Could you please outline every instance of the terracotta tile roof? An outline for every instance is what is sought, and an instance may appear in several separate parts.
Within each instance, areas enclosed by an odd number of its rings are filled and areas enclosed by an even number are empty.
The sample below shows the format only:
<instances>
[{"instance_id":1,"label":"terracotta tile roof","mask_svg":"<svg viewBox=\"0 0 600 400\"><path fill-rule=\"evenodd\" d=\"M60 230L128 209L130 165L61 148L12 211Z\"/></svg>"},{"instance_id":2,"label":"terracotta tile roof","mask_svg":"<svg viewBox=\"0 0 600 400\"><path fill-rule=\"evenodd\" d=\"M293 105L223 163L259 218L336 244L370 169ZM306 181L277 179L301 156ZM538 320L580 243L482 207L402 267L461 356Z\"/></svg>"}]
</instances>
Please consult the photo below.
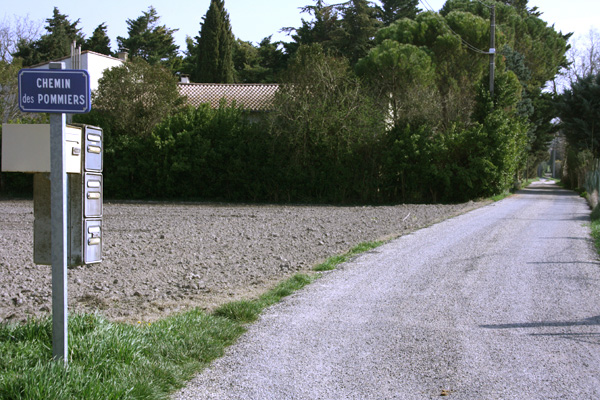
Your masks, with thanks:
<instances>
[{"instance_id":1,"label":"terracotta tile roof","mask_svg":"<svg viewBox=\"0 0 600 400\"><path fill-rule=\"evenodd\" d=\"M279 84L219 84L197 83L179 83L179 90L182 95L187 96L189 104L196 107L204 103L210 103L211 107L216 108L219 106L221 100L225 99L227 105L231 105L234 100L237 105L252 111L268 111L272 109L274 97L279 87Z\"/></svg>"}]
</instances>

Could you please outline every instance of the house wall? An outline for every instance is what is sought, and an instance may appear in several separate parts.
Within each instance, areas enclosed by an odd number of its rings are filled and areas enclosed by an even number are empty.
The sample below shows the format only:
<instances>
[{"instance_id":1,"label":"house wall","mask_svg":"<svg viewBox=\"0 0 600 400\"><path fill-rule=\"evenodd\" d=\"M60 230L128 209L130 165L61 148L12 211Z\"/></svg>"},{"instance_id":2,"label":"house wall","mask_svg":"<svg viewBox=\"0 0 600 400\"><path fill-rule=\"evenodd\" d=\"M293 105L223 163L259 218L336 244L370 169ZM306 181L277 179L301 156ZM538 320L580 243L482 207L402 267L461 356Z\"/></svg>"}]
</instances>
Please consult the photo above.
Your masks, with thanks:
<instances>
[{"instance_id":1,"label":"house wall","mask_svg":"<svg viewBox=\"0 0 600 400\"><path fill-rule=\"evenodd\" d=\"M98 87L98 82L105 70L116 66L120 66L123 62L123 60L93 52L85 52L81 54L80 64L81 62L81 69L87 70L90 76L90 87L92 91L96 90ZM56 61L65 62L65 69L71 69L72 61L70 57L67 57ZM37 66L31 67L35 69L49 69L49 63L45 63Z\"/></svg>"}]
</instances>

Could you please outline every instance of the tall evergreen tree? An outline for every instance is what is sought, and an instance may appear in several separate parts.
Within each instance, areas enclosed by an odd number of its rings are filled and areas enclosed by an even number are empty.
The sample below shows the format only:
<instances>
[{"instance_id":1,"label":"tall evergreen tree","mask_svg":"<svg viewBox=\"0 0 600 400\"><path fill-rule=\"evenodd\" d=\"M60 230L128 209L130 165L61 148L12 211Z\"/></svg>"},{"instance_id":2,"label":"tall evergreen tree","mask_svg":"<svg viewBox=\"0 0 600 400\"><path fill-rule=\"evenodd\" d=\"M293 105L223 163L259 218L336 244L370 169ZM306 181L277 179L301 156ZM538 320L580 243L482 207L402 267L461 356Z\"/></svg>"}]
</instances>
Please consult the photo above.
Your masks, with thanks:
<instances>
[{"instance_id":1,"label":"tall evergreen tree","mask_svg":"<svg viewBox=\"0 0 600 400\"><path fill-rule=\"evenodd\" d=\"M170 29L163 25L157 25L160 19L155 8L150 6L148 10L135 20L129 19L127 21L129 38L117 37L118 45L121 51L127 50L130 57L138 57L142 58L152 65L159 63L172 68L177 59L179 46L175 45L175 40L173 34L178 29Z\"/></svg>"},{"instance_id":2,"label":"tall evergreen tree","mask_svg":"<svg viewBox=\"0 0 600 400\"><path fill-rule=\"evenodd\" d=\"M88 50L107 55L112 55L110 44L110 39L107 34L107 27L105 23L102 23L95 29L91 37L86 40L82 46L82 50Z\"/></svg>"},{"instance_id":3,"label":"tall evergreen tree","mask_svg":"<svg viewBox=\"0 0 600 400\"><path fill-rule=\"evenodd\" d=\"M414 19L420 11L419 6L419 0L381 0L382 6L380 9L381 20L386 27L398 19L405 18Z\"/></svg>"},{"instance_id":4,"label":"tall evergreen tree","mask_svg":"<svg viewBox=\"0 0 600 400\"><path fill-rule=\"evenodd\" d=\"M381 23L377 19L377 9L367 0L351 0L341 6L341 12L342 16L341 27L335 40L337 48L341 54L350 60L351 65L354 65L360 58L364 57L373 46L375 33L381 27Z\"/></svg>"},{"instance_id":5,"label":"tall evergreen tree","mask_svg":"<svg viewBox=\"0 0 600 400\"><path fill-rule=\"evenodd\" d=\"M12 55L21 58L25 67L59 58L69 55L72 42L82 43L84 39L81 29L76 26L79 24L79 19L74 22L70 22L67 15L61 14L57 7L53 8L53 17L46 19L47 26L45 28L48 33L42 36L39 40L31 42L23 41L19 42L17 46L17 52Z\"/></svg>"},{"instance_id":6,"label":"tall evergreen tree","mask_svg":"<svg viewBox=\"0 0 600 400\"><path fill-rule=\"evenodd\" d=\"M308 21L302 18L302 26L298 28L284 28L283 30L290 33L295 42L285 44L286 49L289 54L294 54L301 45L320 44L327 53L336 52L334 38L341 28L341 24L336 7L331 5L327 5L321 0L316 0L316 5L307 5L301 9L301 13L307 13L313 16L313 21Z\"/></svg>"},{"instance_id":7,"label":"tall evergreen tree","mask_svg":"<svg viewBox=\"0 0 600 400\"><path fill-rule=\"evenodd\" d=\"M197 44L190 51L193 63L192 76L192 80L199 82L212 83L230 83L234 82L234 69L233 56L234 38L231 27L229 15L224 6L224 0L211 0L211 3L201 25L201 30L196 38Z\"/></svg>"}]
</instances>

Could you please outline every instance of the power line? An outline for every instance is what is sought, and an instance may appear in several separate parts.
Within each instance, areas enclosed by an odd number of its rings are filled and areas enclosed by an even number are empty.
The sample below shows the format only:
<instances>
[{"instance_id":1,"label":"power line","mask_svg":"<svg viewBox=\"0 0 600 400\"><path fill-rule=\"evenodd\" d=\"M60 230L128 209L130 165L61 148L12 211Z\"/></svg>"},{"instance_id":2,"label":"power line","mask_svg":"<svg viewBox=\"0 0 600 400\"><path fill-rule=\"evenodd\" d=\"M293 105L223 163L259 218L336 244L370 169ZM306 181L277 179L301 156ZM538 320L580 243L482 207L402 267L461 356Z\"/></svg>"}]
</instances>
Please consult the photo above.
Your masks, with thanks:
<instances>
[{"instance_id":1,"label":"power line","mask_svg":"<svg viewBox=\"0 0 600 400\"><path fill-rule=\"evenodd\" d=\"M491 9L494 7L492 6L491 6L479 0L474 0L476 1L484 6L485 6Z\"/></svg>"}]
</instances>

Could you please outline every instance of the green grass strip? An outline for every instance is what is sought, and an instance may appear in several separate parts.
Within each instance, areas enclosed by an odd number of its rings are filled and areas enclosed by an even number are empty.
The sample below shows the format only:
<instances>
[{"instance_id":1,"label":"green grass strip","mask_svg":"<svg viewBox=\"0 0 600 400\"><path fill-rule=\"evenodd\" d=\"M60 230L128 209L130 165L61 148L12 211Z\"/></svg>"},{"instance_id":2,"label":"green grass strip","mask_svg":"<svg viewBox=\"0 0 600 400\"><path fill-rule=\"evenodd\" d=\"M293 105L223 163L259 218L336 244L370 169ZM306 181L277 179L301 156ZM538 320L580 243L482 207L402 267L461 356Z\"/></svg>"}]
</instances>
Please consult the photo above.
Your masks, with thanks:
<instances>
[{"instance_id":1,"label":"green grass strip","mask_svg":"<svg viewBox=\"0 0 600 400\"><path fill-rule=\"evenodd\" d=\"M591 235L595 244L596 250L600 255L600 207L596 206L591 214Z\"/></svg>"},{"instance_id":2,"label":"green grass strip","mask_svg":"<svg viewBox=\"0 0 600 400\"><path fill-rule=\"evenodd\" d=\"M184 385L198 371L212 360L222 355L225 347L233 343L245 330L242 326L226 319L208 315L196 309L182 314L169 317L152 324L142 323L135 325L112 323L100 316L92 314L72 316L69 320L69 363L66 369L61 362L52 362L51 336L52 324L50 318L30 322L24 325L0 325L0 399L166 399L171 392Z\"/></svg>"},{"instance_id":3,"label":"green grass strip","mask_svg":"<svg viewBox=\"0 0 600 400\"><path fill-rule=\"evenodd\" d=\"M148 399L168 399L173 392L182 387L213 360L222 356L226 347L234 343L245 330L245 324L255 321L263 310L317 279L317 275L297 274L256 299L229 303L208 314L198 309L167 317L154 323L142 323L134 324L114 323L97 314L72 315L69 319L69 343L68 368L61 362L52 362L52 323L50 318L32 320L25 324L0 324L0 399L5 400L29 399L34 400L48 399L59 400L76 399L97 400ZM330 258L325 264L330 269L358 254L379 246L384 242L373 242L360 244L344 255ZM323 270L320 265L314 270Z\"/></svg>"},{"instance_id":4,"label":"green grass strip","mask_svg":"<svg viewBox=\"0 0 600 400\"><path fill-rule=\"evenodd\" d=\"M322 272L327 271L333 270L338 265L348 261L354 256L367 251L371 250L380 246L386 242L380 241L375 241L373 242L367 242L359 244L343 255L339 255L328 258L324 263L320 264L313 268L314 271Z\"/></svg>"},{"instance_id":5,"label":"green grass strip","mask_svg":"<svg viewBox=\"0 0 600 400\"><path fill-rule=\"evenodd\" d=\"M22 325L14 324L0 324L0 396L2 400L27 399L169 399L169 394L181 387L213 360L221 356L225 348L233 343L245 330L244 324L256 320L262 310L313 281L315 277L299 274L285 281L255 300L235 302L223 306L210 315L198 309L165 318L154 323L140 323L133 325L111 322L97 314L74 315L69 318L69 363L66 369L61 362L52 362L52 324L50 318L34 320Z\"/></svg>"}]
</instances>

